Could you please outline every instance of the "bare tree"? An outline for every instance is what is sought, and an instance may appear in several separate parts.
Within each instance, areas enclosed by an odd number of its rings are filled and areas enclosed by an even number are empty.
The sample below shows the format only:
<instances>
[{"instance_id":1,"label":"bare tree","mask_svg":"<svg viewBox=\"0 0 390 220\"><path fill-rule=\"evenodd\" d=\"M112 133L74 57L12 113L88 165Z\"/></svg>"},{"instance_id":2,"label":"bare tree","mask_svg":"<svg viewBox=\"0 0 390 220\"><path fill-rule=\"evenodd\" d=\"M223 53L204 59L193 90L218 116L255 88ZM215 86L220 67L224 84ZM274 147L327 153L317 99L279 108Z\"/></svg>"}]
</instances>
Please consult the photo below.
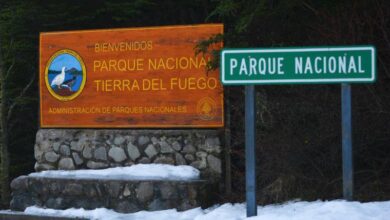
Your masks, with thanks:
<instances>
[{"instance_id":1,"label":"bare tree","mask_svg":"<svg viewBox=\"0 0 390 220\"><path fill-rule=\"evenodd\" d=\"M0 116L1 121L0 126L0 155L1 162L0 171L0 181L1 197L1 201L2 205L7 205L9 198L10 193L9 184L9 155L7 143L8 143L8 137L6 134L8 133L7 126L7 121L5 117L3 117L7 114L6 101L6 93L5 89L6 73L4 70L4 66L2 48L2 39L0 34L0 93L0 109L1 107Z\"/></svg>"},{"instance_id":2,"label":"bare tree","mask_svg":"<svg viewBox=\"0 0 390 220\"><path fill-rule=\"evenodd\" d=\"M10 94L6 86L13 68L15 62L12 62L5 71L4 58L5 58L2 49L3 42L0 34L0 122L0 161L0 186L1 206L8 206L10 199L10 189L9 185L10 179L9 174L10 160L8 148L9 144L9 124L15 108L20 104L20 100L25 96L28 90L32 85L35 79L35 74L33 74L28 84L21 88L19 94L14 97L10 98ZM12 40L11 42L10 48L12 48Z\"/></svg>"}]
</instances>

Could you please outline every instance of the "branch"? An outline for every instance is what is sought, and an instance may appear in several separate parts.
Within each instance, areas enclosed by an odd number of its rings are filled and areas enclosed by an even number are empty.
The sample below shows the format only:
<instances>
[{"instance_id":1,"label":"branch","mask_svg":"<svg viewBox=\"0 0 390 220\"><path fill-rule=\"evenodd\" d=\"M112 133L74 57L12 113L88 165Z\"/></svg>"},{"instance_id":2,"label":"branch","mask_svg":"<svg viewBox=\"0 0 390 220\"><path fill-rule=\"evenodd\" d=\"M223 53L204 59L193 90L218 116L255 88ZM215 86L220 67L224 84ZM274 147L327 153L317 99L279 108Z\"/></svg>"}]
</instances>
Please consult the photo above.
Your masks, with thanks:
<instances>
[{"instance_id":1,"label":"branch","mask_svg":"<svg viewBox=\"0 0 390 220\"><path fill-rule=\"evenodd\" d=\"M11 71L15 64L15 59L13 59L12 63L8 69L5 74L4 80L8 79L9 75L10 75Z\"/></svg>"},{"instance_id":2,"label":"branch","mask_svg":"<svg viewBox=\"0 0 390 220\"><path fill-rule=\"evenodd\" d=\"M10 41L9 47L6 55L5 56L5 57L9 57L10 53L11 53L11 49L13 48L14 41L13 37Z\"/></svg>"},{"instance_id":3,"label":"branch","mask_svg":"<svg viewBox=\"0 0 390 220\"><path fill-rule=\"evenodd\" d=\"M24 96L25 94L31 86L33 83L35 79L35 73L31 78L29 83L25 86L17 98L14 100L16 100ZM15 101L14 101L10 107L9 106L7 117L7 121L9 121L11 117L13 110L16 106L18 103Z\"/></svg>"},{"instance_id":4,"label":"branch","mask_svg":"<svg viewBox=\"0 0 390 220\"><path fill-rule=\"evenodd\" d=\"M302 4L307 8L313 12L315 13L313 14L319 15L320 14L319 11L312 7L311 5L304 1L302 1Z\"/></svg>"}]
</instances>

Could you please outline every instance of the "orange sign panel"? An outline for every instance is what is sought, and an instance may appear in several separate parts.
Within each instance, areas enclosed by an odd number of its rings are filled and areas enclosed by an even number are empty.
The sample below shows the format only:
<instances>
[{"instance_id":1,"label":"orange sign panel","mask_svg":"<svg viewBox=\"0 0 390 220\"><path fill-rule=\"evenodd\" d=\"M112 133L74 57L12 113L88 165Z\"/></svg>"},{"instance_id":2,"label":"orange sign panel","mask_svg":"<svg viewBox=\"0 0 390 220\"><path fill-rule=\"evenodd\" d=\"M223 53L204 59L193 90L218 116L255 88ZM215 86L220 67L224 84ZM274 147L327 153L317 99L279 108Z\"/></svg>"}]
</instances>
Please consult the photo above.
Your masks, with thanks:
<instances>
[{"instance_id":1,"label":"orange sign panel","mask_svg":"<svg viewBox=\"0 0 390 220\"><path fill-rule=\"evenodd\" d=\"M223 24L210 24L206 25L176 26L140 28L76 31L41 33L40 38L40 118L41 127L92 127L96 128L127 127L223 127L223 89L219 80L218 70L207 72L206 67L210 57L201 55L195 55L194 48L199 41L207 39L212 36L223 32ZM219 49L222 44L213 45Z\"/></svg>"}]
</instances>

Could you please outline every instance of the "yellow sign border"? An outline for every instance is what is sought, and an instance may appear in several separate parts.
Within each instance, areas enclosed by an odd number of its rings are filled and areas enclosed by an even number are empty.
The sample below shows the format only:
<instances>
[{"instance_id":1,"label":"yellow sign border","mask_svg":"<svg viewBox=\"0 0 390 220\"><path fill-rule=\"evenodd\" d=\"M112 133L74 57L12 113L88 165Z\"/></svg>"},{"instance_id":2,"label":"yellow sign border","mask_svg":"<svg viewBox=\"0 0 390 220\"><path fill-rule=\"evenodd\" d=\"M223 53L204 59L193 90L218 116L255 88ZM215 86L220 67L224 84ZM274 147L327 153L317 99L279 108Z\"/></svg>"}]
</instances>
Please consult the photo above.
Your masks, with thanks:
<instances>
[{"instance_id":1,"label":"yellow sign border","mask_svg":"<svg viewBox=\"0 0 390 220\"><path fill-rule=\"evenodd\" d=\"M63 49L56 52L51 56L46 65L45 72L45 83L48 90L51 95L55 98L61 101L69 101L74 99L83 91L86 81L86 68L84 63L82 59L75 51L68 49ZM49 68L50 65L55 58L60 55L65 53L73 56L79 61L82 68L82 81L79 89L77 92L70 96L61 96L54 92L54 91L49 84L48 74Z\"/></svg>"}]
</instances>

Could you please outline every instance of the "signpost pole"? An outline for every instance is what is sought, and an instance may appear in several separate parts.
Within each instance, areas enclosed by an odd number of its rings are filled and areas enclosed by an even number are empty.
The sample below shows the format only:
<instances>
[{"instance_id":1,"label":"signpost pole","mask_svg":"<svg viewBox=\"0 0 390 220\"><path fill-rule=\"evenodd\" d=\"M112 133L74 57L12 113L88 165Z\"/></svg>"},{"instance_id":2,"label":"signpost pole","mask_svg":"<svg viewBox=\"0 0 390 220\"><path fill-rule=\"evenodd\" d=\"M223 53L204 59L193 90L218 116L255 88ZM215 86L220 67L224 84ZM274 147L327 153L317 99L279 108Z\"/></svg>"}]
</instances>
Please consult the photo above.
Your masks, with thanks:
<instances>
[{"instance_id":1,"label":"signpost pole","mask_svg":"<svg viewBox=\"0 0 390 220\"><path fill-rule=\"evenodd\" d=\"M245 114L246 152L246 188L247 216L251 216L256 215L255 178L255 110L254 85L321 83L344 83L341 85L342 107L342 123L343 195L346 200L353 200L353 169L352 146L351 107L351 86L347 83L371 83L375 82L376 74L376 54L374 46L351 46L349 47L330 47L326 48L318 47L292 48L264 48L242 49L223 49L221 52L221 80L224 85L245 85ZM272 61L278 67L272 69L270 62ZM343 56L349 62L341 62ZM317 65L321 61L321 65Z\"/></svg>"},{"instance_id":2,"label":"signpost pole","mask_svg":"<svg viewBox=\"0 0 390 220\"><path fill-rule=\"evenodd\" d=\"M255 103L255 85L249 85L245 87L245 142L246 148L245 146L246 162L246 193L247 213L247 217L255 216L257 215L256 196L256 186L255 163L255 135L256 113L255 108L256 110Z\"/></svg>"},{"instance_id":3,"label":"signpost pole","mask_svg":"<svg viewBox=\"0 0 390 220\"><path fill-rule=\"evenodd\" d=\"M342 165L343 175L343 197L350 202L353 198L353 168L352 145L352 137L351 114L351 88L350 84L343 83L341 86L342 118L342 161L343 167Z\"/></svg>"}]
</instances>

